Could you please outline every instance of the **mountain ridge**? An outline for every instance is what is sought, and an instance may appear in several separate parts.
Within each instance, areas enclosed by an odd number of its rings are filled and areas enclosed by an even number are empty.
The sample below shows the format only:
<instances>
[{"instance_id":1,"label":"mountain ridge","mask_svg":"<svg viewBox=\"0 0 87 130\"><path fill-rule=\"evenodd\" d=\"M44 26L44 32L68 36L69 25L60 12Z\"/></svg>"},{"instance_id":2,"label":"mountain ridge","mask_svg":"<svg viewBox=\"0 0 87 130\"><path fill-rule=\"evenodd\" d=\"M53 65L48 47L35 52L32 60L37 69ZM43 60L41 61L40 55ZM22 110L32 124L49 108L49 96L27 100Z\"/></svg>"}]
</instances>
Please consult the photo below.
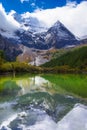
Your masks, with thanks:
<instances>
[{"instance_id":1,"label":"mountain ridge","mask_svg":"<svg viewBox=\"0 0 87 130\"><path fill-rule=\"evenodd\" d=\"M77 40L75 36L59 21L58 20L55 24L46 31L44 32L38 32L40 33L33 32L29 30L25 30L22 28L19 29L14 32L14 37L9 38L4 36L1 34L4 40L3 44L5 45L5 39L7 44L7 40L8 42L9 46L8 44L8 51L9 49L10 44L14 44L10 46L15 46L15 48L14 50L16 50L16 48L18 48L19 48L20 52L23 51L20 46L22 45L23 46L27 46L25 47L32 48L42 50L48 50L52 48L58 49L72 46L76 46L76 45L80 44L79 40ZM30 24L26 25L29 26L29 25ZM18 46L16 47L16 44ZM2 48L0 48L0 49L4 49ZM7 52L6 54L8 55ZM19 54L18 52L17 55ZM11 60L13 60L12 58ZM15 52L16 54L16 51Z\"/></svg>"}]
</instances>

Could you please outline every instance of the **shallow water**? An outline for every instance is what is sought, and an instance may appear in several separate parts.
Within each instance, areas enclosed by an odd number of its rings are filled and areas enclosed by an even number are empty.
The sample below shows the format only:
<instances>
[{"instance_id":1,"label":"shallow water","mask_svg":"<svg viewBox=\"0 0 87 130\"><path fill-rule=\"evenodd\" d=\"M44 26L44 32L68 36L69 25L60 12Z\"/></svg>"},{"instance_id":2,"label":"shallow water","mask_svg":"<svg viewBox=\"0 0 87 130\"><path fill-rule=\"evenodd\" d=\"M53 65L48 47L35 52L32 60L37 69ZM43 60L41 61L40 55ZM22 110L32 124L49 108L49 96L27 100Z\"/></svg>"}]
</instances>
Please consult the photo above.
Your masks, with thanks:
<instances>
[{"instance_id":1,"label":"shallow water","mask_svg":"<svg viewBox=\"0 0 87 130\"><path fill-rule=\"evenodd\" d=\"M25 75L21 76L18 76L14 78L10 76L8 77L0 77L0 126L0 130L48 130L46 129L53 130L87 130L87 100L86 95L87 91L87 76L85 75L35 75ZM78 89L78 90L74 88L75 84ZM82 87L84 91L81 92Z\"/></svg>"}]
</instances>

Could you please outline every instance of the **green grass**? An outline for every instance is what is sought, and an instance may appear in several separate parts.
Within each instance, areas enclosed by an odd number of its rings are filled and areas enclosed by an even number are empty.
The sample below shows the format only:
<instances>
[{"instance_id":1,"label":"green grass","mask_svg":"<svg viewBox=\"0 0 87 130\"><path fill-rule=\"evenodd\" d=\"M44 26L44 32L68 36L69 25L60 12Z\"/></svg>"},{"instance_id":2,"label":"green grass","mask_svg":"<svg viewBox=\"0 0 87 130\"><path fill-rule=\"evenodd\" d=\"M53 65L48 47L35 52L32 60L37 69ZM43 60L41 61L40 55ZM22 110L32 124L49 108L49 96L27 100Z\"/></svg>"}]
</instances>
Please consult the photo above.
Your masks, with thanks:
<instances>
[{"instance_id":1,"label":"green grass","mask_svg":"<svg viewBox=\"0 0 87 130\"><path fill-rule=\"evenodd\" d=\"M59 56L55 59L53 59L49 62L43 65L43 67L51 67L62 66L66 66L67 65L72 68L76 68L83 69L87 70L87 46L85 46L83 47L74 49L73 51L69 51L66 53L60 56Z\"/></svg>"}]
</instances>

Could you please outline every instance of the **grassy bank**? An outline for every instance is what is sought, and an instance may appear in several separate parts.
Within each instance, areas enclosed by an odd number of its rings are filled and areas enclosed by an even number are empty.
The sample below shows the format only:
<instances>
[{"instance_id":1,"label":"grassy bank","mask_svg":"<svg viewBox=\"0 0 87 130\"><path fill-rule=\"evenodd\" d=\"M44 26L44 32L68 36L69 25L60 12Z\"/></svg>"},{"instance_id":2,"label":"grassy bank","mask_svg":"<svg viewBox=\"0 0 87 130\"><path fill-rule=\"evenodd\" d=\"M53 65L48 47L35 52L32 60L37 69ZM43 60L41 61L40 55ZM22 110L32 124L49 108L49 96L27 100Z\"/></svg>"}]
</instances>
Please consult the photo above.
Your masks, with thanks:
<instances>
[{"instance_id":1,"label":"grassy bank","mask_svg":"<svg viewBox=\"0 0 87 130\"><path fill-rule=\"evenodd\" d=\"M0 74L4 74L8 73L6 74L11 73L86 73L87 72L87 68L83 68L81 69L77 67L75 68L76 67L73 68L67 65L60 66L50 67L39 67L30 65L26 63L12 62L5 62L7 63L2 63L4 64L0 65Z\"/></svg>"},{"instance_id":2,"label":"grassy bank","mask_svg":"<svg viewBox=\"0 0 87 130\"><path fill-rule=\"evenodd\" d=\"M43 67L59 69L67 70L71 70L71 72L73 68L73 72L75 70L79 71L78 70L86 72L85 71L87 72L87 46L84 46L84 47L74 49L74 50L66 52L68 53L62 54L62 55L55 58L48 62L41 66L43 66Z\"/></svg>"},{"instance_id":3,"label":"grassy bank","mask_svg":"<svg viewBox=\"0 0 87 130\"><path fill-rule=\"evenodd\" d=\"M21 72L25 72L34 73L38 73L39 71L39 74L42 70L41 67L38 67L30 65L26 63L14 62L5 62L7 63L3 63L0 67L0 73L7 73L11 72L12 73L17 72L15 73Z\"/></svg>"}]
</instances>

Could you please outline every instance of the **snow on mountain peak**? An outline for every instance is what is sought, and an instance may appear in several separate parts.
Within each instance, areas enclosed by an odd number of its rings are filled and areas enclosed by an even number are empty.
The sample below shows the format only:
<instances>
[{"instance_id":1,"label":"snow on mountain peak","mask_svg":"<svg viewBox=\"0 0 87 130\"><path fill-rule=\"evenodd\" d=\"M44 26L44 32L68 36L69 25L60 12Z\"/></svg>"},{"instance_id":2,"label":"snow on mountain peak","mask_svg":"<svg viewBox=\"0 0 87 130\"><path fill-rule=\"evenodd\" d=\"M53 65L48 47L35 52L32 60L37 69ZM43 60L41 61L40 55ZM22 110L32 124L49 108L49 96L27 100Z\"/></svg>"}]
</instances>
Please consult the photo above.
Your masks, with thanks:
<instances>
[{"instance_id":1,"label":"snow on mountain peak","mask_svg":"<svg viewBox=\"0 0 87 130\"><path fill-rule=\"evenodd\" d=\"M65 39L69 37L70 35L71 37L71 32L69 32L67 28L59 21L58 21L55 23L54 24L48 31L50 34L50 32L56 34L54 35L58 36L59 39L65 38Z\"/></svg>"},{"instance_id":2,"label":"snow on mountain peak","mask_svg":"<svg viewBox=\"0 0 87 130\"><path fill-rule=\"evenodd\" d=\"M53 26L58 28L59 27L62 25L63 26L64 26L59 20L55 23L54 24Z\"/></svg>"},{"instance_id":3,"label":"snow on mountain peak","mask_svg":"<svg viewBox=\"0 0 87 130\"><path fill-rule=\"evenodd\" d=\"M26 31L30 31L34 33L38 33L47 31L47 28L45 24L41 21L36 18L37 17L31 16L32 15L28 12L27 12L23 14L19 14L15 12L11 11L13 12L11 13L15 20L20 23L21 29L25 30Z\"/></svg>"}]
</instances>

